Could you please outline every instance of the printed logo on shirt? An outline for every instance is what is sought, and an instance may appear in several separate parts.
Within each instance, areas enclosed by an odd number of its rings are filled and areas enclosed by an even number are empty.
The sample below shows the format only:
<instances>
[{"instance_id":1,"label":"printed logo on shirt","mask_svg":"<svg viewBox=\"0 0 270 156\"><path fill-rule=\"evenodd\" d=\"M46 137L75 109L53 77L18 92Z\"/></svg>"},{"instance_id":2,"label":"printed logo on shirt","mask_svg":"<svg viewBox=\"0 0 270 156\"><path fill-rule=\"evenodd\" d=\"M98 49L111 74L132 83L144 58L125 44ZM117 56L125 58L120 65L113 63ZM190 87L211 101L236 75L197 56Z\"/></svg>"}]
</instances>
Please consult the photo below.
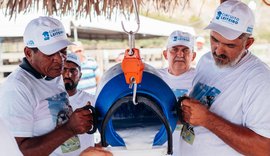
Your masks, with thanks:
<instances>
[{"instance_id":1,"label":"printed logo on shirt","mask_svg":"<svg viewBox=\"0 0 270 156\"><path fill-rule=\"evenodd\" d=\"M63 153L67 153L72 152L80 148L80 141L77 135L75 136L70 138L61 145L62 154Z\"/></svg>"},{"instance_id":2,"label":"printed logo on shirt","mask_svg":"<svg viewBox=\"0 0 270 156\"><path fill-rule=\"evenodd\" d=\"M51 116L52 114L52 119L55 124L58 122L57 120L59 116L64 116L59 114L60 113L66 113L70 112L71 106L69 105L67 93L65 92L63 92L61 93L46 99L48 101L48 105L50 112ZM65 121L61 122L64 123L64 122Z\"/></svg>"},{"instance_id":3,"label":"printed logo on shirt","mask_svg":"<svg viewBox=\"0 0 270 156\"><path fill-rule=\"evenodd\" d=\"M188 92L188 90L186 89L172 89L174 94L176 97L177 98L181 97L187 94Z\"/></svg>"},{"instance_id":4,"label":"printed logo on shirt","mask_svg":"<svg viewBox=\"0 0 270 156\"><path fill-rule=\"evenodd\" d=\"M68 121L73 111L71 105L69 105L68 97L66 92L63 92L47 99L48 100L49 108L50 111L52 116L53 122L56 123L56 127L58 127L62 125ZM77 135L70 138L61 145L61 147L62 153L66 153L74 151L80 148L80 141Z\"/></svg>"},{"instance_id":5,"label":"printed logo on shirt","mask_svg":"<svg viewBox=\"0 0 270 156\"><path fill-rule=\"evenodd\" d=\"M199 82L199 83L196 84L194 88L190 94L190 96L198 100L205 105L209 107L212 105L216 98L221 92L217 88L209 86L205 84L203 84Z\"/></svg>"}]
</instances>

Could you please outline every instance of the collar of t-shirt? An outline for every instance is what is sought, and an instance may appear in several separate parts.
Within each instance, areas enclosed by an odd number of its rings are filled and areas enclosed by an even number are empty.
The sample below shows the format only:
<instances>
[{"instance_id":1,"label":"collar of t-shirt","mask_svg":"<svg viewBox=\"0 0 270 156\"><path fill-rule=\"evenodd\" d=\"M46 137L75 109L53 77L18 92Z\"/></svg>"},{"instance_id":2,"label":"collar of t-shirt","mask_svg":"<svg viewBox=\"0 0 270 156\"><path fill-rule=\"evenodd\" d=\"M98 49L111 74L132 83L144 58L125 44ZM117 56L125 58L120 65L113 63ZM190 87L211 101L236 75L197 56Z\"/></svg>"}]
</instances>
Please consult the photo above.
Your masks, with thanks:
<instances>
[{"instance_id":1,"label":"collar of t-shirt","mask_svg":"<svg viewBox=\"0 0 270 156\"><path fill-rule=\"evenodd\" d=\"M33 68L25 57L24 57L21 64L19 65L21 68L25 70L36 78L39 79L52 80L53 78L45 76L41 74Z\"/></svg>"}]
</instances>

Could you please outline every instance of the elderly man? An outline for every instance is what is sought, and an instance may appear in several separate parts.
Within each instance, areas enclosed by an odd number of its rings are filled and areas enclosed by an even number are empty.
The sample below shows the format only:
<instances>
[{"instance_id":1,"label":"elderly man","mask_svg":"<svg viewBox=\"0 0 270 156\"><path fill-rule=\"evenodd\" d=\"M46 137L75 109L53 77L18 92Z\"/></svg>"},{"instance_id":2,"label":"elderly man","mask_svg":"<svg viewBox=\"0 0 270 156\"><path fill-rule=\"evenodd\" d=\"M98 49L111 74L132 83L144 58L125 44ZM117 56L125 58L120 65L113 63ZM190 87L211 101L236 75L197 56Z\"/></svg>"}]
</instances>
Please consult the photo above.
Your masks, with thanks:
<instances>
[{"instance_id":1,"label":"elderly man","mask_svg":"<svg viewBox=\"0 0 270 156\"><path fill-rule=\"evenodd\" d=\"M0 115L14 135L20 149L25 156L32 155L38 156L45 155L79 155L81 146L77 134L81 134L90 130L92 126L92 116L90 110L77 109L73 112L68 100L68 96L65 90L61 73L63 69L66 58L66 52L67 46L72 44L67 38L63 25L59 20L49 17L39 17L29 22L25 30L23 37L25 45L24 51L25 57L19 68L10 74L5 82L1 87L0 94L1 99L0 102Z\"/></svg>"},{"instance_id":2,"label":"elderly man","mask_svg":"<svg viewBox=\"0 0 270 156\"><path fill-rule=\"evenodd\" d=\"M194 77L195 73L195 72L194 68L191 68L191 63L194 59L196 57L196 53L194 51L194 38L191 34L177 30L173 32L172 32L168 39L166 49L163 53L164 57L168 60L168 67L160 70L159 71L163 79L172 89L177 97L180 97L189 93L192 87L192 81ZM173 134L173 155L178 156L179 154L179 145L181 125L179 123L174 133Z\"/></svg>"},{"instance_id":3,"label":"elderly man","mask_svg":"<svg viewBox=\"0 0 270 156\"><path fill-rule=\"evenodd\" d=\"M164 81L172 88L176 95L178 97L189 93L189 92L192 87L192 82L195 72L194 68L191 68L191 62L195 59L196 55L194 51L194 38L191 34L177 30L173 32L172 32L169 37L167 43L166 50L162 51L165 58L168 62L168 67L158 70L161 75Z\"/></svg>"},{"instance_id":4,"label":"elderly man","mask_svg":"<svg viewBox=\"0 0 270 156\"><path fill-rule=\"evenodd\" d=\"M233 0L223 2L217 9L214 18L206 28L211 30L210 33L211 53L208 53L202 57L196 69L196 73L193 84L193 90L190 94L190 99L186 99L182 101L182 107L184 120L193 126L183 127L183 138L180 145L181 155L188 155L192 156L203 155L211 156L218 155L230 156L241 155L270 155L270 114L268 110L270 107L270 71L268 66L255 56L248 50L255 40L252 36L254 25L254 16L250 8L242 2Z\"/></svg>"}]
</instances>

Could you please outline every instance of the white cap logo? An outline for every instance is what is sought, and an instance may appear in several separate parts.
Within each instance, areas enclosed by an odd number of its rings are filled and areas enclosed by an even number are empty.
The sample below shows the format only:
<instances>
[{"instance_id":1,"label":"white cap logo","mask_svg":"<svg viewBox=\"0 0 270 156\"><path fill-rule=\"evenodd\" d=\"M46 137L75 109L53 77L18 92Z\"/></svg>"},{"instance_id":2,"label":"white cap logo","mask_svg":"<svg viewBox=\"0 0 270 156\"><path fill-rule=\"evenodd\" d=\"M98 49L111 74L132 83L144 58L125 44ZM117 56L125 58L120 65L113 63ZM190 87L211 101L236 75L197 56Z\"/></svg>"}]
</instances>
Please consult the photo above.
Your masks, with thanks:
<instances>
[{"instance_id":1,"label":"white cap logo","mask_svg":"<svg viewBox=\"0 0 270 156\"><path fill-rule=\"evenodd\" d=\"M194 38L191 34L187 32L183 32L179 30L175 30L177 31L172 32L168 38L167 45L166 47L169 48L171 48L175 46L182 45L187 47L191 50L195 49L194 48Z\"/></svg>"},{"instance_id":2,"label":"white cap logo","mask_svg":"<svg viewBox=\"0 0 270 156\"><path fill-rule=\"evenodd\" d=\"M239 22L239 18L236 17L232 15L224 13L221 12L223 11L218 11L217 14L216 19L219 20L223 20L223 22L231 23L232 24L236 24L236 26Z\"/></svg>"},{"instance_id":3,"label":"white cap logo","mask_svg":"<svg viewBox=\"0 0 270 156\"><path fill-rule=\"evenodd\" d=\"M244 3L240 1L232 0L228 0L224 2L220 4L220 5L216 10L215 16L213 18L211 22L205 29L210 29L220 34L224 37L230 40L233 40L240 36L243 32L244 33L252 34L255 21L255 18L253 13L251 9Z\"/></svg>"},{"instance_id":4,"label":"white cap logo","mask_svg":"<svg viewBox=\"0 0 270 156\"><path fill-rule=\"evenodd\" d=\"M189 37L181 36L174 36L173 39L173 41L178 41L176 40L180 41L184 41L189 42L190 40L190 38Z\"/></svg>"},{"instance_id":5,"label":"white cap logo","mask_svg":"<svg viewBox=\"0 0 270 156\"><path fill-rule=\"evenodd\" d=\"M44 36L44 40L49 40L50 38L49 37L49 33L46 31L41 34Z\"/></svg>"},{"instance_id":6,"label":"white cap logo","mask_svg":"<svg viewBox=\"0 0 270 156\"><path fill-rule=\"evenodd\" d=\"M68 39L66 34L64 28L63 24L58 20L54 18L50 17L43 16L32 20L33 21L30 21L25 29L23 38L24 40L25 45L30 48L37 48L43 53L47 55L51 55L68 46L69 45L74 45Z\"/></svg>"}]
</instances>

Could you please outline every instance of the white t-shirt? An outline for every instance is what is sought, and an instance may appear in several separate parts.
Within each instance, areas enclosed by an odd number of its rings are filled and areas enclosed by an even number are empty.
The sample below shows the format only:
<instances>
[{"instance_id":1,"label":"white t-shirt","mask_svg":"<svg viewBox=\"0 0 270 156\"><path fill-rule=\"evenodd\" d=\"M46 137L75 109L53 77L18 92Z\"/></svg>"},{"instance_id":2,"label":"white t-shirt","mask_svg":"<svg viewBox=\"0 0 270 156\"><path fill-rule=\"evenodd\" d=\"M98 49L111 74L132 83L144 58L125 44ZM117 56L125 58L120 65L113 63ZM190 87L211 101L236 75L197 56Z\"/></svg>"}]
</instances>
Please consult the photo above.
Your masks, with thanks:
<instances>
[{"instance_id":1,"label":"white t-shirt","mask_svg":"<svg viewBox=\"0 0 270 156\"><path fill-rule=\"evenodd\" d=\"M86 105L88 101L90 101L92 106L94 106L94 100L95 96L86 92L81 90L77 90L77 93L74 95L69 97L70 103L72 107L74 110L78 108L80 108ZM86 134L79 135L79 137L81 144L81 149L83 150L90 146L94 146L94 134L88 135L90 134L84 133Z\"/></svg>"},{"instance_id":2,"label":"white t-shirt","mask_svg":"<svg viewBox=\"0 0 270 156\"><path fill-rule=\"evenodd\" d=\"M208 53L202 57L196 69L196 74L193 83L194 88L190 94L190 96L200 101L205 104L210 105L210 110L221 117L235 124L245 126L258 134L268 138L270 138L270 114L268 111L270 107L270 71L268 66L262 62L255 56L249 52L242 59L240 62L233 67L229 68L218 68L215 64L211 53ZM223 156L235 156L240 154L207 129L199 126L194 127L195 138L192 146L181 139L180 151L182 156L188 155L193 156L203 155L212 156L218 155Z\"/></svg>"},{"instance_id":3,"label":"white t-shirt","mask_svg":"<svg viewBox=\"0 0 270 156\"><path fill-rule=\"evenodd\" d=\"M192 68L186 72L178 76L173 75L168 72L168 68L166 68L158 70L162 78L169 86L173 91L176 97L180 97L184 95L188 95L192 88L192 82L195 75L195 71L194 68ZM181 136L180 137L181 129L182 125L179 125L179 123L173 133L173 155L175 156L179 156L179 143Z\"/></svg>"},{"instance_id":4,"label":"white t-shirt","mask_svg":"<svg viewBox=\"0 0 270 156\"><path fill-rule=\"evenodd\" d=\"M18 147L17 142L16 143L15 139L7 128L2 120L0 118L0 139L1 137L0 146L0 156L23 156L21 152Z\"/></svg>"},{"instance_id":5,"label":"white t-shirt","mask_svg":"<svg viewBox=\"0 0 270 156\"><path fill-rule=\"evenodd\" d=\"M184 95L184 94L188 95L192 88L192 83L195 73L195 72L194 68L191 68L186 72L178 76L173 75L168 72L168 68L162 68L164 69L159 69L158 71L160 74L162 78L169 86L173 91L176 96L176 97L180 97Z\"/></svg>"},{"instance_id":6,"label":"white t-shirt","mask_svg":"<svg viewBox=\"0 0 270 156\"><path fill-rule=\"evenodd\" d=\"M40 136L50 132L55 129L57 125L60 125L67 121L72 111L71 107L68 100L68 95L65 90L63 82L62 77L60 76L51 80L38 79L28 72L20 67L9 75L5 82L1 85L0 94L1 99L0 102L0 115L7 125L7 126L15 137L31 137ZM81 145L79 140L77 136L74 136L58 147L51 155L68 155L72 152L72 155L79 155Z\"/></svg>"}]
</instances>

